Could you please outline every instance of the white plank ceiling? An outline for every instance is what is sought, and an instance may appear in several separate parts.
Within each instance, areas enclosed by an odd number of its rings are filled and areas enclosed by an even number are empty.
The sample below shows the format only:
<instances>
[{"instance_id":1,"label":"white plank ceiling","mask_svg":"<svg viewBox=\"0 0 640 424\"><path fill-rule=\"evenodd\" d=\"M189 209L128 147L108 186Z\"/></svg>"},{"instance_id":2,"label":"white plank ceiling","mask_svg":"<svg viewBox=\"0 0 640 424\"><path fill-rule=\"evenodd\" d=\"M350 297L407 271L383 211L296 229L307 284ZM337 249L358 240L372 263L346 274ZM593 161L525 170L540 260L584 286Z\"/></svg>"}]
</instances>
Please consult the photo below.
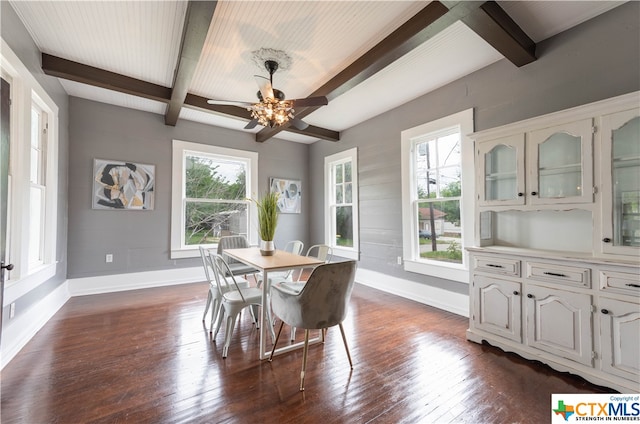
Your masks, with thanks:
<instances>
[{"instance_id":1,"label":"white plank ceiling","mask_svg":"<svg viewBox=\"0 0 640 424\"><path fill-rule=\"evenodd\" d=\"M264 48L283 50L291 59L290 68L276 71L273 85L291 98L305 98L382 40L428 4L424 1L219 1L205 43L189 92L207 98L254 102L257 89L253 74L269 75L252 58L252 52ZM187 5L186 1L9 1L42 52L55 56L171 88L179 52ZM338 131L344 130L453 81L503 58L497 51L462 23L458 22L315 112L303 119L310 124ZM500 5L534 42L538 42L592 18L623 3L610 1L499 1ZM166 104L62 79L64 89L69 95L159 114L165 114ZM246 120L183 107L179 118L243 131ZM316 142L316 138L284 131L277 138L306 143ZM260 125L250 132L261 130Z\"/></svg>"}]
</instances>

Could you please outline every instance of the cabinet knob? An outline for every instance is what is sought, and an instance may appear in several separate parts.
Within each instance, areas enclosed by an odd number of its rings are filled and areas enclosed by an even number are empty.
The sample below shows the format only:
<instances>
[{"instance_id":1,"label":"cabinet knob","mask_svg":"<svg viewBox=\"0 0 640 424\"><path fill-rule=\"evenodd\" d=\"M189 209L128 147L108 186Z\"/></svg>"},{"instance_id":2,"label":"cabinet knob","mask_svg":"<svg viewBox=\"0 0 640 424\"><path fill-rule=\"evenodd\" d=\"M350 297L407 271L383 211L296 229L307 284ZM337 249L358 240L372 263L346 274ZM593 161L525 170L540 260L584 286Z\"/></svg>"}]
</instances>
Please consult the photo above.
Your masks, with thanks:
<instances>
[{"instance_id":1,"label":"cabinet knob","mask_svg":"<svg viewBox=\"0 0 640 424\"><path fill-rule=\"evenodd\" d=\"M535 196L535 195L539 194L535 191L534 191L530 193L532 194L531 195Z\"/></svg>"},{"instance_id":2,"label":"cabinet knob","mask_svg":"<svg viewBox=\"0 0 640 424\"><path fill-rule=\"evenodd\" d=\"M527 298L531 298L530 299L534 298L534 295L532 294L527 294Z\"/></svg>"},{"instance_id":3,"label":"cabinet knob","mask_svg":"<svg viewBox=\"0 0 640 424\"><path fill-rule=\"evenodd\" d=\"M525 193L519 192L517 193L518 197L521 197L525 195L523 194Z\"/></svg>"},{"instance_id":4,"label":"cabinet knob","mask_svg":"<svg viewBox=\"0 0 640 424\"><path fill-rule=\"evenodd\" d=\"M607 237L604 237L602 241L606 243L610 243L611 241L611 239Z\"/></svg>"},{"instance_id":5,"label":"cabinet knob","mask_svg":"<svg viewBox=\"0 0 640 424\"><path fill-rule=\"evenodd\" d=\"M609 314L609 311L606 309L601 309L601 313L607 315L605 314Z\"/></svg>"},{"instance_id":6,"label":"cabinet knob","mask_svg":"<svg viewBox=\"0 0 640 424\"><path fill-rule=\"evenodd\" d=\"M517 295L515 296L519 295L519 292L518 291L513 291L513 295Z\"/></svg>"}]
</instances>

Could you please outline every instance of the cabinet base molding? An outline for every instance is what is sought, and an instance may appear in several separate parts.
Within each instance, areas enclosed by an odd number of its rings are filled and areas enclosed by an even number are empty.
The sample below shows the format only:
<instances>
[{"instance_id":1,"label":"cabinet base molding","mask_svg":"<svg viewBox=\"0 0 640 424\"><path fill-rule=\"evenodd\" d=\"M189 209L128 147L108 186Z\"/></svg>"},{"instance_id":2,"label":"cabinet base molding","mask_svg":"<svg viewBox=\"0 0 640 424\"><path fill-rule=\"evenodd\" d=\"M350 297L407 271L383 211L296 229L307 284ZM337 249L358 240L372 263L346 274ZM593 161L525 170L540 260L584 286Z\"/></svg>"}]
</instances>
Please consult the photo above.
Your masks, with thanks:
<instances>
[{"instance_id":1,"label":"cabinet base molding","mask_svg":"<svg viewBox=\"0 0 640 424\"><path fill-rule=\"evenodd\" d=\"M543 352L535 352L516 343L497 339L488 335L476 332L469 329L466 333L466 340L479 344L483 344L483 342L507 352L515 354L527 360L536 361L543 363L556 371L573 374L581 377L593 384L605 387L610 388L621 393L640 393L640 381L634 382L603 373L594 368L586 367L568 360L565 361L553 355L548 355Z\"/></svg>"}]
</instances>

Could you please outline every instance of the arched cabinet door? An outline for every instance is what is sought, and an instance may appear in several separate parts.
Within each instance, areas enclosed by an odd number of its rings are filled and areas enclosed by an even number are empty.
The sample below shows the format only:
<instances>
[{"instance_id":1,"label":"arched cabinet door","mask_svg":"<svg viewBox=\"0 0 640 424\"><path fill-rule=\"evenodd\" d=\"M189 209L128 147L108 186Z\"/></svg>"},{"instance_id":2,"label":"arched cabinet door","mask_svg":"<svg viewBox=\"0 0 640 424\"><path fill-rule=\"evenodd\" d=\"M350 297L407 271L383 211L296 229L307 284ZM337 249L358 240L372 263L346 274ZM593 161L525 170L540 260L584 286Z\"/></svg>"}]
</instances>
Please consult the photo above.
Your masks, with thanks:
<instances>
[{"instance_id":1,"label":"arched cabinet door","mask_svg":"<svg viewBox=\"0 0 640 424\"><path fill-rule=\"evenodd\" d=\"M528 173L527 178L528 194L528 202L533 205L542 204L593 203L593 156L592 152L594 127L592 118L533 131L528 134L527 149Z\"/></svg>"},{"instance_id":2,"label":"arched cabinet door","mask_svg":"<svg viewBox=\"0 0 640 424\"><path fill-rule=\"evenodd\" d=\"M602 250L606 253L636 256L640 255L640 109L634 109L607 115L602 118L602 132L601 136L602 150L602 170L601 174L602 188Z\"/></svg>"},{"instance_id":3,"label":"arched cabinet door","mask_svg":"<svg viewBox=\"0 0 640 424\"><path fill-rule=\"evenodd\" d=\"M478 201L480 206L521 205L525 204L525 147L524 134L517 134L511 136L479 143L476 152L476 162L481 168L477 174L477 183Z\"/></svg>"}]
</instances>

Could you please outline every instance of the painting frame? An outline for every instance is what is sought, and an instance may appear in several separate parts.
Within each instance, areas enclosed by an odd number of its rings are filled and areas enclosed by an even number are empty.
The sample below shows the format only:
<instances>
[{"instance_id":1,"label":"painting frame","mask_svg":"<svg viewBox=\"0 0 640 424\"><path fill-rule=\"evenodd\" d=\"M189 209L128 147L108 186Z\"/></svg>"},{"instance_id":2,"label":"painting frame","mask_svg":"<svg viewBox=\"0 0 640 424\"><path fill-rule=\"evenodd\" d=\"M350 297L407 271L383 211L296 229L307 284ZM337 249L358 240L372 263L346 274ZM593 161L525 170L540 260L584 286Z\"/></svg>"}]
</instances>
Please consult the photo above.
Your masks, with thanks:
<instances>
[{"instance_id":1,"label":"painting frame","mask_svg":"<svg viewBox=\"0 0 640 424\"><path fill-rule=\"evenodd\" d=\"M153 210L155 206L155 165L130 161L110 160L95 158L93 161L92 210L115 210L146 211Z\"/></svg>"},{"instance_id":2,"label":"painting frame","mask_svg":"<svg viewBox=\"0 0 640 424\"><path fill-rule=\"evenodd\" d=\"M302 193L301 180L297 179L291 179L275 177L271 177L269 182L270 192L275 192L279 194L278 203L278 207L279 213L286 214L301 214L302 198L301 200Z\"/></svg>"}]
</instances>

